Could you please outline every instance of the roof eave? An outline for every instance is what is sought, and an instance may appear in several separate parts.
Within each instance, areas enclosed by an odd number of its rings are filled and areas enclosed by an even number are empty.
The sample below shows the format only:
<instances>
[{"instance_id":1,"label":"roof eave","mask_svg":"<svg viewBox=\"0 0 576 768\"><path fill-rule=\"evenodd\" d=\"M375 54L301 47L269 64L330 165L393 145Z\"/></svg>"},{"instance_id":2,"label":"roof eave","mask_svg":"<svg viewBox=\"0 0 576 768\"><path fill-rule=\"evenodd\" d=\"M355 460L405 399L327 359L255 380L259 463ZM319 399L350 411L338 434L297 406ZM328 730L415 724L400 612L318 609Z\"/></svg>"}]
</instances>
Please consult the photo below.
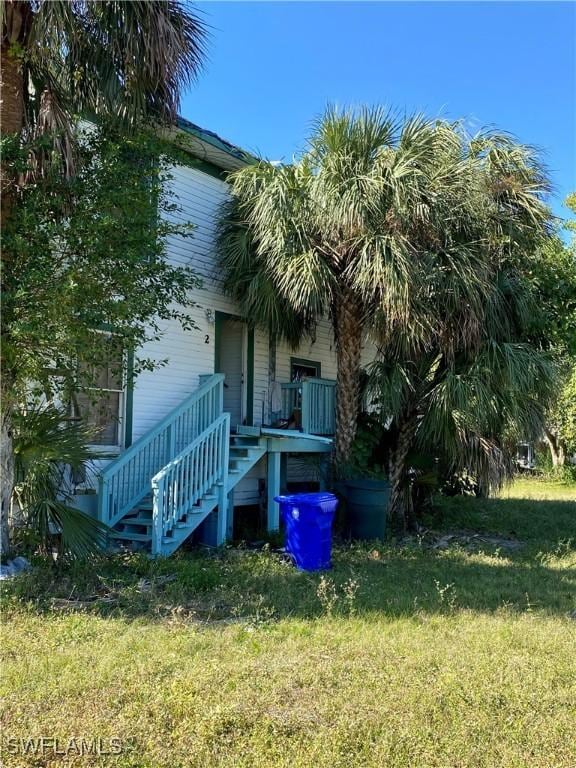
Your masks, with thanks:
<instances>
[{"instance_id":1,"label":"roof eave","mask_svg":"<svg viewBox=\"0 0 576 768\"><path fill-rule=\"evenodd\" d=\"M221 138L216 134L200 127L182 118L178 118L176 125L167 130L166 138L174 142L180 148L200 160L211 164L225 171L232 171L259 161L258 158Z\"/></svg>"}]
</instances>

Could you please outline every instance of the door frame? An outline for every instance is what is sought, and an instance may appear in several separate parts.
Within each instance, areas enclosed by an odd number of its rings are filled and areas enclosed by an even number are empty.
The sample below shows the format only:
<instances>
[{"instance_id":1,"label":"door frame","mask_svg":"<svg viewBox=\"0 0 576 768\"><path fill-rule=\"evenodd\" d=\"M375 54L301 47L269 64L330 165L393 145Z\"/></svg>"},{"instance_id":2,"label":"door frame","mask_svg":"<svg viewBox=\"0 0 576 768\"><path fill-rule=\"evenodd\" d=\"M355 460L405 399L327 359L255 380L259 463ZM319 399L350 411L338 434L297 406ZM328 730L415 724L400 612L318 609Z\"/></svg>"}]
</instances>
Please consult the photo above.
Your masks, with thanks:
<instances>
[{"instance_id":1,"label":"door frame","mask_svg":"<svg viewBox=\"0 0 576 768\"><path fill-rule=\"evenodd\" d=\"M244 420L247 426L253 426L254 408L254 361L255 333L254 326L248 323L246 319L231 313L219 311L215 311L215 325L214 334L215 338L214 349L214 372L219 373L218 367L222 340L222 333L224 321L233 320L243 323L245 331L244 338L243 370L242 372L244 381L242 410L245 415Z\"/></svg>"}]
</instances>

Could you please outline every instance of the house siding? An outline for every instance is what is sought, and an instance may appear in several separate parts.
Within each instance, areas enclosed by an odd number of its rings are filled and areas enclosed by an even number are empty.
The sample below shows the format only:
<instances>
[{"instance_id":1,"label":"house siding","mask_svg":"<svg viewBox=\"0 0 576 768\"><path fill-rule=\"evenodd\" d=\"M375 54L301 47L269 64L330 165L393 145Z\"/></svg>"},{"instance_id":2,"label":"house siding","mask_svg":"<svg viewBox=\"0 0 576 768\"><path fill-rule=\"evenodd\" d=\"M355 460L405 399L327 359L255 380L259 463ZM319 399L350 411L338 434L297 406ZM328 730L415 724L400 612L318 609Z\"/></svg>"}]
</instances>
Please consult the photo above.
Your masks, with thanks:
<instances>
[{"instance_id":1,"label":"house siding","mask_svg":"<svg viewBox=\"0 0 576 768\"><path fill-rule=\"evenodd\" d=\"M189 313L198 328L185 332L177 321L165 322L160 340L149 342L139 350L137 357L150 359L163 365L153 371L143 371L135 381L133 403L133 441L137 440L198 387L200 375L213 373L215 369L215 326L207 321L206 309L235 315L239 315L239 308L224 295L215 274L215 255L214 248L218 210L227 195L226 183L199 170L183 166L173 168L173 188L181 210L173 217L181 223L192 223L195 228L191 238L170 237L167 244L167 255L172 264L191 266L203 282L202 287L191 292ZM254 336L254 366L253 415L255 425L268 418L268 333L256 328ZM235 503L239 505L258 502L258 479L266 472L256 466L238 485L235 491Z\"/></svg>"}]
</instances>

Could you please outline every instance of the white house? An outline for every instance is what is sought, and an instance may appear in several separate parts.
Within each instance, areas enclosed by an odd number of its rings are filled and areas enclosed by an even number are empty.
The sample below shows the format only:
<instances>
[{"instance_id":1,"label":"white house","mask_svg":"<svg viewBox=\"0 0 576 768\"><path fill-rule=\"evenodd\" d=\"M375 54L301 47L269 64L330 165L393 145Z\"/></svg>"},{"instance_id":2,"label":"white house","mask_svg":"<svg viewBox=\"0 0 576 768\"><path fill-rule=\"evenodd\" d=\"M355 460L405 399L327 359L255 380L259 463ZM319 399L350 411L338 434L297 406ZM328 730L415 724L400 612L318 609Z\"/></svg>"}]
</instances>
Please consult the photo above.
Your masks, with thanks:
<instances>
[{"instance_id":1,"label":"white house","mask_svg":"<svg viewBox=\"0 0 576 768\"><path fill-rule=\"evenodd\" d=\"M331 451L334 420L336 361L332 332L328 320L319 323L314 339L293 350L284 342L273 343L264 328L254 328L222 290L215 268L215 229L219 206L228 194L226 173L252 161L244 151L182 119L175 134L190 156L188 164L174 168L174 183L182 219L195 225L194 238L173 238L168 244L168 257L176 264L191 265L204 282L190 297L197 304L192 311L198 329L184 332L177 322L167 323L162 338L140 350L143 356L168 362L161 368L140 374L131 390L103 372L101 428L97 451L101 451L98 509L99 518L113 527L116 539L149 543L153 554L170 554L202 523L207 537L220 544L230 533L234 506L257 504L265 492L269 530L278 529L278 507L272 499L288 481L300 479L307 473L301 458L312 455L321 458ZM279 416L285 418L284 429L277 429ZM363 351L366 363L371 357L370 349Z\"/></svg>"}]
</instances>

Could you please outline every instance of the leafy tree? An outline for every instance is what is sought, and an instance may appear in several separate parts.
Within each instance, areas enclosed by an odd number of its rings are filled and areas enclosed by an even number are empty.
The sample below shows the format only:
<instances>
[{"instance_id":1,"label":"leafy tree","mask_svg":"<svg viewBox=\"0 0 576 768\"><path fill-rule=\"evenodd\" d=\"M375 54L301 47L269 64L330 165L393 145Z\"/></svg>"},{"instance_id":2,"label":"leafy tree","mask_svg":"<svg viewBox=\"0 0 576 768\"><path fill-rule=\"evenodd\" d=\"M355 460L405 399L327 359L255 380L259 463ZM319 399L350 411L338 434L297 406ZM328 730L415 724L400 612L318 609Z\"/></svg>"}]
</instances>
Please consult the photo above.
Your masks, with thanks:
<instances>
[{"instance_id":1,"label":"leafy tree","mask_svg":"<svg viewBox=\"0 0 576 768\"><path fill-rule=\"evenodd\" d=\"M546 241L538 251L527 258L526 278L535 296L540 311L534 316L531 332L535 342L554 356L559 372L556 390L557 394L549 410L543 432L544 438L550 450L553 466L562 466L568 452L576 451L576 400L574 391L576 378L576 238L573 233L570 244L566 244L559 233ZM570 195L566 201L567 207L576 213L576 195ZM575 232L576 221L566 221L565 227L568 231Z\"/></svg>"},{"instance_id":2,"label":"leafy tree","mask_svg":"<svg viewBox=\"0 0 576 768\"><path fill-rule=\"evenodd\" d=\"M177 223L174 214L178 208L168 188L170 176L168 150L149 134L137 133L125 138L112 128L95 127L85 132L78 151L77 173L67 180L57 168L36 183L23 187L18 198L18 217L10 217L3 231L3 243L10 253L9 269L4 270L2 305L2 405L5 420L29 396L31 389L49 400L66 401L73 390L94 388L99 364L111 362L125 378L159 363L144 357L136 358L134 368L128 371L126 351L139 349L148 340L160 338L166 320L175 319L188 329L195 326L189 314L189 291L200 283L191 269L172 265L165 259L167 238L192 236L191 227ZM9 163L25 165L29 155L15 146Z\"/></svg>"},{"instance_id":3,"label":"leafy tree","mask_svg":"<svg viewBox=\"0 0 576 768\"><path fill-rule=\"evenodd\" d=\"M557 396L548 413L548 417L544 426L544 436L550 450L552 461L554 467L561 467L568 456L576 454L576 363L574 359L562 361L560 385Z\"/></svg>"},{"instance_id":4,"label":"leafy tree","mask_svg":"<svg viewBox=\"0 0 576 768\"><path fill-rule=\"evenodd\" d=\"M172 121L177 113L181 88L194 80L202 65L206 35L205 26L189 8L178 0L152 0L129 2L121 0L4 0L0 4L2 100L0 104L3 144L0 184L1 198L0 224L4 230L19 203L18 194L22 187L58 170L67 178L73 176L76 164L74 134L78 115L92 115L115 120L125 127L133 127L142 120ZM1 519L0 552L8 547L7 519L13 481L11 436L12 382L16 377L4 364L2 380L2 417L0 443L3 482L0 511ZM19 279L12 262L18 257L10 252L10 244L4 237L2 251L3 281L10 283L10 293ZM29 158L25 165L6 161L11 137L28 147ZM2 348L12 349L11 340L2 337Z\"/></svg>"},{"instance_id":5,"label":"leafy tree","mask_svg":"<svg viewBox=\"0 0 576 768\"><path fill-rule=\"evenodd\" d=\"M361 347L367 333L386 335L402 360L402 350L425 349L444 326L434 320L455 307L463 309L461 325L451 324L442 345L449 359L460 349L470 347L479 336L489 295L490 263L534 247L534 241L545 232L548 213L540 198L548 183L533 152L507 136L489 131L469 138L459 125L415 116L401 121L379 109L339 112L330 108L316 126L306 151L293 164L277 166L263 161L231 175L232 199L223 213L218 247L226 289L241 305L246 315L295 342L325 314L331 317L337 348L337 377L336 462L346 463L357 426ZM434 281L454 276L453 290L444 290L441 304L431 313L436 295Z\"/></svg>"}]
</instances>

